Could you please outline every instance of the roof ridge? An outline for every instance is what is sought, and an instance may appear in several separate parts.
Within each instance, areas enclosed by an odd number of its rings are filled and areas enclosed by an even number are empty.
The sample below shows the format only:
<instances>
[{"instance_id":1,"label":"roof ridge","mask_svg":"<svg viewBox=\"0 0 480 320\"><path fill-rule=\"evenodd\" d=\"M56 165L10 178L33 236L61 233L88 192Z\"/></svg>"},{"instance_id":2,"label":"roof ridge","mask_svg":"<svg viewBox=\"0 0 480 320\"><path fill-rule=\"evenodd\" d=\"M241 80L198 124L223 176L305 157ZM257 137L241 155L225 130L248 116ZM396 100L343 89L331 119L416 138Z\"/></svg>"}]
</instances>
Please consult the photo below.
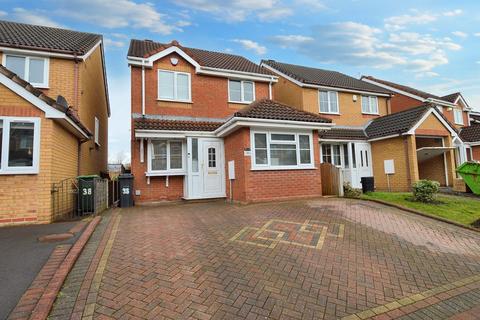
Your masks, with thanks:
<instances>
[{"instance_id":1,"label":"roof ridge","mask_svg":"<svg viewBox=\"0 0 480 320\"><path fill-rule=\"evenodd\" d=\"M68 31L70 32L81 33L89 35L102 36L101 34L89 32L75 30L71 29L56 27L41 25L26 23L21 22L13 21L2 19L0 19L0 23L5 22L11 24L21 25L25 26L36 27L45 28L53 30Z\"/></svg>"}]
</instances>

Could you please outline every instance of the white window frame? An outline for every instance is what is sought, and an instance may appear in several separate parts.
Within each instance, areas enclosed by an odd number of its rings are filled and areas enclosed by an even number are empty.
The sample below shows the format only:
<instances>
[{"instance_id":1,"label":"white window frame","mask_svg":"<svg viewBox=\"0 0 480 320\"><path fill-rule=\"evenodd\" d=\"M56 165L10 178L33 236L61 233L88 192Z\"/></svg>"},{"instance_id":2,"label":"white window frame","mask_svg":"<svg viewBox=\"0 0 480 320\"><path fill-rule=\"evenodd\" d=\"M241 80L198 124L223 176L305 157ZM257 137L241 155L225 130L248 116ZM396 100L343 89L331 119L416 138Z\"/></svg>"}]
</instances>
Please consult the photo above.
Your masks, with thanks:
<instances>
[{"instance_id":1,"label":"white window frame","mask_svg":"<svg viewBox=\"0 0 480 320\"><path fill-rule=\"evenodd\" d=\"M2 65L8 68L6 64L7 56L14 57L18 57L25 58L24 72L25 78L24 80L28 82L33 86L37 88L49 89L49 63L50 59L48 57L32 56L26 56L24 55L4 53L2 57ZM32 58L42 60L44 61L44 70L43 81L42 83L38 83L32 82L29 80L29 71L30 59Z\"/></svg>"},{"instance_id":2,"label":"white window frame","mask_svg":"<svg viewBox=\"0 0 480 320\"><path fill-rule=\"evenodd\" d=\"M99 135L100 123L98 118L96 117L94 117L94 135L95 144L99 145L100 147L99 139Z\"/></svg>"},{"instance_id":3,"label":"white window frame","mask_svg":"<svg viewBox=\"0 0 480 320\"><path fill-rule=\"evenodd\" d=\"M463 115L463 111L460 109L453 109L453 113L454 119L455 124L460 125L464 125ZM457 116L458 114L459 118ZM459 120L461 121L458 121Z\"/></svg>"},{"instance_id":4,"label":"white window frame","mask_svg":"<svg viewBox=\"0 0 480 320\"><path fill-rule=\"evenodd\" d=\"M192 102L191 85L191 74L187 72L182 72L162 69L158 69L157 72L157 100L162 101L183 102L190 103ZM160 73L163 72L170 73L174 74L174 82L173 86L174 94L174 98L172 99L164 98L160 97ZM188 79L188 99L179 99L177 96L178 92L177 83L177 76L180 74L187 75Z\"/></svg>"},{"instance_id":5,"label":"white window frame","mask_svg":"<svg viewBox=\"0 0 480 320\"><path fill-rule=\"evenodd\" d=\"M362 114L377 115L379 115L378 98L377 96L366 96L362 95L361 98L361 106ZM368 99L368 109L370 110L365 110L363 109L363 105L364 99ZM376 110L373 110L372 100L373 98L376 102L376 106L375 104Z\"/></svg>"},{"instance_id":6,"label":"white window frame","mask_svg":"<svg viewBox=\"0 0 480 320\"><path fill-rule=\"evenodd\" d=\"M314 153L313 136L311 132L301 132L262 130L250 130L251 159L251 170L281 170L304 169L315 169L314 162ZM296 151L297 165L293 165L279 166L271 165L271 162L270 151L271 153L270 144L296 144ZM256 164L255 145L255 134L266 134L267 164ZM310 163L306 164L300 164L300 135L304 135L309 137L310 149ZM295 141L276 140L272 140L271 135L273 134L280 134L295 135Z\"/></svg>"},{"instance_id":7,"label":"white window frame","mask_svg":"<svg viewBox=\"0 0 480 320\"><path fill-rule=\"evenodd\" d=\"M148 161L147 162L147 174L160 175L185 175L187 170L186 169L186 142L180 139L154 139L156 140L148 139L147 157ZM153 150L153 141L160 141L167 141L167 170L152 170ZM182 168L176 169L170 169L170 143L173 141L182 143Z\"/></svg>"},{"instance_id":8,"label":"white window frame","mask_svg":"<svg viewBox=\"0 0 480 320\"><path fill-rule=\"evenodd\" d=\"M6 117L0 116L0 118L3 122L2 147L2 151L0 165L0 175L8 175L33 174L39 174L40 145L41 119L34 117ZM10 124L13 122L28 122L34 124L33 153L32 162L32 166L26 167L10 167L8 164L9 151L10 133Z\"/></svg>"},{"instance_id":9,"label":"white window frame","mask_svg":"<svg viewBox=\"0 0 480 320\"><path fill-rule=\"evenodd\" d=\"M244 80L232 79L228 79L228 102L231 103L236 103L249 104L254 101L255 101L256 97L255 92L255 82L253 81ZM230 90L230 83L231 81L240 82L240 86L241 94L240 92L241 97L240 101L233 100L231 99ZM251 83L253 87L253 100L249 101L245 100L244 93L244 84L246 83Z\"/></svg>"},{"instance_id":10,"label":"white window frame","mask_svg":"<svg viewBox=\"0 0 480 320\"><path fill-rule=\"evenodd\" d=\"M334 114L339 115L340 113L339 96L338 91L330 90L319 90L318 93L318 107L319 113L324 114ZM328 110L330 111L322 111L321 108L321 92L325 92L327 93L328 103ZM336 96L337 107L337 111L331 111L331 104L330 93L334 92Z\"/></svg>"}]
</instances>

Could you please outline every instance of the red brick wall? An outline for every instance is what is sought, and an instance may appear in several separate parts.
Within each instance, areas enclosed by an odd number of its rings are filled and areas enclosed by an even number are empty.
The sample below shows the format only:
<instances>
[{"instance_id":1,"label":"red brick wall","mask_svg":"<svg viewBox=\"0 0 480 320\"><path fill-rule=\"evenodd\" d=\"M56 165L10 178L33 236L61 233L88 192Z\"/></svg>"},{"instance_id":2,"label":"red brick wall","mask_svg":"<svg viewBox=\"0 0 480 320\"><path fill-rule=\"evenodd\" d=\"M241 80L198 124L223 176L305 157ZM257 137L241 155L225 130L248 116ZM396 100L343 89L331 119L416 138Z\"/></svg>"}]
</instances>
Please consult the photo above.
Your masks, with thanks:
<instances>
[{"instance_id":1,"label":"red brick wall","mask_svg":"<svg viewBox=\"0 0 480 320\"><path fill-rule=\"evenodd\" d=\"M140 190L141 194L140 196L134 195L135 202L151 201L180 200L183 196L183 176L175 176L169 177L169 187L166 186L166 177L150 177L150 184L147 183L147 177L144 175L147 170L147 141L144 145L144 162L140 163L140 146L139 141L134 141L131 148L132 152L131 157L132 162L131 165L132 174L134 175L134 190Z\"/></svg>"},{"instance_id":2,"label":"red brick wall","mask_svg":"<svg viewBox=\"0 0 480 320\"><path fill-rule=\"evenodd\" d=\"M153 114L187 116L201 117L224 118L230 116L235 112L246 106L246 104L236 104L228 103L228 78L216 77L195 74L195 70L193 66L175 53L173 53L165 57L156 61L151 69L145 69L146 97L145 109L147 114ZM191 93L192 103L186 103L158 101L157 98L158 69L172 70L176 71L187 72L191 74ZM135 67L131 67L131 90L132 112L137 113L141 113L141 68ZM255 82L255 99L269 98L269 85L265 82ZM175 67L170 62L171 56L180 60Z\"/></svg>"},{"instance_id":3,"label":"red brick wall","mask_svg":"<svg viewBox=\"0 0 480 320\"><path fill-rule=\"evenodd\" d=\"M413 108L414 107L419 106L423 103L422 102L416 99L397 93L395 93L391 100L391 112L394 113L402 111Z\"/></svg>"},{"instance_id":4,"label":"red brick wall","mask_svg":"<svg viewBox=\"0 0 480 320\"><path fill-rule=\"evenodd\" d=\"M318 143L314 143L314 158L316 170L273 170L251 171L251 158L244 156L244 149L250 147L250 130L247 128L243 128L225 138L225 153L226 163L231 160L235 160L236 168L235 167L236 178L232 185L233 189L233 197L235 201L249 202L279 200L314 197L321 196L321 179L320 168L319 147ZM315 131L313 141L318 141L318 135ZM228 180L227 182L227 191L228 189Z\"/></svg>"},{"instance_id":5,"label":"red brick wall","mask_svg":"<svg viewBox=\"0 0 480 320\"><path fill-rule=\"evenodd\" d=\"M480 146L473 146L472 149L473 156L473 160L480 161Z\"/></svg>"}]
</instances>

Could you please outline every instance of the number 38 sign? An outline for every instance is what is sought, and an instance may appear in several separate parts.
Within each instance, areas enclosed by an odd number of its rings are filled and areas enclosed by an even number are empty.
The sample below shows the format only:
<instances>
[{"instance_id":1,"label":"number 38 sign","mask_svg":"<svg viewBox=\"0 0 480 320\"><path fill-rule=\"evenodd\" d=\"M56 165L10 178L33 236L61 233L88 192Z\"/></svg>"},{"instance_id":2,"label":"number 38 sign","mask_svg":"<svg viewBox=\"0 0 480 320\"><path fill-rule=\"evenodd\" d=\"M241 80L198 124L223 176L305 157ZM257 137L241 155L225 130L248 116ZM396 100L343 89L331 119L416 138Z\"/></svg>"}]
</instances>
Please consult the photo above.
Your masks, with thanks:
<instances>
[{"instance_id":1,"label":"number 38 sign","mask_svg":"<svg viewBox=\"0 0 480 320\"><path fill-rule=\"evenodd\" d=\"M92 188L83 188L82 191L83 195L92 195Z\"/></svg>"}]
</instances>

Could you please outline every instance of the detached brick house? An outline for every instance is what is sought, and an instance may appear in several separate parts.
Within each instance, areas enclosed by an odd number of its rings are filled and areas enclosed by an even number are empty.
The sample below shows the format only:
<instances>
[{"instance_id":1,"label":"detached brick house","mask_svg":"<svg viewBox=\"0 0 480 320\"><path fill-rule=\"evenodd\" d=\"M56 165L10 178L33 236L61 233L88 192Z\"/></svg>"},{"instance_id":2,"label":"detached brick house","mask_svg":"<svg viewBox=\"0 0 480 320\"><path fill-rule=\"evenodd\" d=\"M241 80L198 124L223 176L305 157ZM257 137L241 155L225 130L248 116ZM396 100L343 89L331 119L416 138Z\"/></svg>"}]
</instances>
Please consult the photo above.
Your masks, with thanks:
<instances>
[{"instance_id":1,"label":"detached brick house","mask_svg":"<svg viewBox=\"0 0 480 320\"><path fill-rule=\"evenodd\" d=\"M321 196L320 155L318 142L318 131L328 130L331 125L331 120L320 115L299 110L291 106L274 101L273 89L278 77L267 70L240 56L185 47L174 41L168 44L157 43L149 40L132 40L128 53L128 62L131 68L132 138L132 172L135 176L135 201L218 198L226 197L243 202Z\"/></svg>"},{"instance_id":2,"label":"detached brick house","mask_svg":"<svg viewBox=\"0 0 480 320\"><path fill-rule=\"evenodd\" d=\"M402 110L394 106L395 96L392 90L369 81L363 81L337 72L283 63L271 60L264 60L261 65L277 75L279 79L273 90L277 101L291 104L301 110L305 110L329 118L335 124L330 131L320 132L319 138L321 157L321 161L331 163L342 168L345 180L357 188L361 187L361 177L374 176L377 190L406 191L410 189L412 183L420 179L430 179L439 181L443 186L454 186L455 178L454 142L462 143L455 128L441 112L429 101L409 101L409 107Z\"/></svg>"},{"instance_id":3,"label":"detached brick house","mask_svg":"<svg viewBox=\"0 0 480 320\"><path fill-rule=\"evenodd\" d=\"M0 217L0 225L5 224L32 222L44 223L52 221L52 184L83 174L97 174L106 170L108 145L107 139L109 108L102 39L99 35L54 28L0 21Z\"/></svg>"}]
</instances>

